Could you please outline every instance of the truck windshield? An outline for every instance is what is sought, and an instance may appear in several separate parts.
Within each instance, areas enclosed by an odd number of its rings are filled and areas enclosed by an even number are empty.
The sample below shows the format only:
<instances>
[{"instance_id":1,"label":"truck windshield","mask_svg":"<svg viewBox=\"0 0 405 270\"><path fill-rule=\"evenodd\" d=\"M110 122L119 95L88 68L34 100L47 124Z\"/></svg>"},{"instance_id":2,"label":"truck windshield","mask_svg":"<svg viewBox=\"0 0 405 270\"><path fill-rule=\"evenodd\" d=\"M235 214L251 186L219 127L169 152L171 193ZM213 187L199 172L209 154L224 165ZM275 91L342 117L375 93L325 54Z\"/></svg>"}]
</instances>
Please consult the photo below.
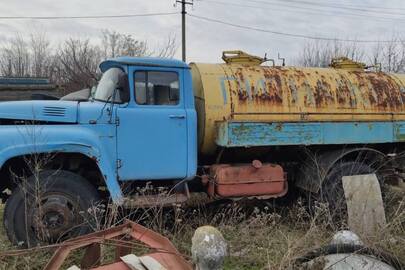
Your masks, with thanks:
<instances>
[{"instance_id":1,"label":"truck windshield","mask_svg":"<svg viewBox=\"0 0 405 270\"><path fill-rule=\"evenodd\" d=\"M99 82L93 97L95 100L104 101L108 101L112 100L112 96L115 90L120 90L116 91L116 95L114 98L114 102L119 103L127 102L127 96L129 92L129 88L127 76L123 70L119 68L111 68L105 72L102 76L101 80Z\"/></svg>"}]
</instances>

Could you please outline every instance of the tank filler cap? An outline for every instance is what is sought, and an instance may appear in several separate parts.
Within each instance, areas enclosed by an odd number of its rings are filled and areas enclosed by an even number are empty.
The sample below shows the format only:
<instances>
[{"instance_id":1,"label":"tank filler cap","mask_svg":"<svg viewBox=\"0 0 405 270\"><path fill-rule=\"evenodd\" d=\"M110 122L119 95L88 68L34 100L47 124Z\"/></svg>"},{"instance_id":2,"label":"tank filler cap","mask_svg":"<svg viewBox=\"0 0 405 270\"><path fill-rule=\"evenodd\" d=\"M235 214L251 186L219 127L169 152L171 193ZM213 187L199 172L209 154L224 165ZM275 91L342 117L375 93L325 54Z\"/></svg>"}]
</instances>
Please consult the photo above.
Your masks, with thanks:
<instances>
[{"instance_id":1,"label":"tank filler cap","mask_svg":"<svg viewBox=\"0 0 405 270\"><path fill-rule=\"evenodd\" d=\"M259 65L267 61L265 59L261 57L251 55L239 50L233 50L231 51L223 51L222 55L222 59L228 64L235 63L239 64L252 65Z\"/></svg>"},{"instance_id":2,"label":"tank filler cap","mask_svg":"<svg viewBox=\"0 0 405 270\"><path fill-rule=\"evenodd\" d=\"M351 71L364 71L367 67L364 63L358 62L355 61L346 57L340 57L338 58L333 58L331 62L330 67L337 69L343 69Z\"/></svg>"},{"instance_id":3,"label":"tank filler cap","mask_svg":"<svg viewBox=\"0 0 405 270\"><path fill-rule=\"evenodd\" d=\"M257 160L253 160L252 162L252 166L257 169L260 169L263 165L261 161Z\"/></svg>"}]
</instances>

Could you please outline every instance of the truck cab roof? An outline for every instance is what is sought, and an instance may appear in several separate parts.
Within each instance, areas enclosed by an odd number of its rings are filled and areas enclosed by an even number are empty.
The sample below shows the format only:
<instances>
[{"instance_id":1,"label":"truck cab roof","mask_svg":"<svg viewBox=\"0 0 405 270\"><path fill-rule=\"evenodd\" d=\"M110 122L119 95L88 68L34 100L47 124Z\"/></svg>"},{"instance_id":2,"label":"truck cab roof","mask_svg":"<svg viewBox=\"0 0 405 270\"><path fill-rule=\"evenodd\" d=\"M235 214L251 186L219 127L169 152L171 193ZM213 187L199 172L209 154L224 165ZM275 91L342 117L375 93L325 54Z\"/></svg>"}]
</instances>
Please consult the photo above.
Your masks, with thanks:
<instances>
[{"instance_id":1,"label":"truck cab roof","mask_svg":"<svg viewBox=\"0 0 405 270\"><path fill-rule=\"evenodd\" d=\"M107 59L100 64L100 68L102 72L106 71L108 69L113 66L122 65L127 65L148 66L165 67L186 68L190 67L184 62L179 60L173 59L153 57L117 57L115 58Z\"/></svg>"}]
</instances>

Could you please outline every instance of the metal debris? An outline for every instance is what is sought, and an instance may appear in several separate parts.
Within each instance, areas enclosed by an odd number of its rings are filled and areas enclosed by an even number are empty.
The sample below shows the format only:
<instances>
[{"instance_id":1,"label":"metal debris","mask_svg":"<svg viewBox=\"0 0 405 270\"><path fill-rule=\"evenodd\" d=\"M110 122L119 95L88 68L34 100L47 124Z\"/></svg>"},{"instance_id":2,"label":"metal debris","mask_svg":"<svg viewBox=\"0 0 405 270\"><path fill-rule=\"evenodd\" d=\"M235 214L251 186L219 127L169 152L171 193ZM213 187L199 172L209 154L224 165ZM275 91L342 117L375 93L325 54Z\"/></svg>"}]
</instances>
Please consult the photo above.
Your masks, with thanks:
<instances>
[{"instance_id":1,"label":"metal debris","mask_svg":"<svg viewBox=\"0 0 405 270\"><path fill-rule=\"evenodd\" d=\"M60 269L66 259L72 251L77 249L86 248L82 261L81 267L87 269L110 270L127 269L131 269L124 261L129 258L123 256L130 254L132 249L140 246L136 242L143 243L142 247L149 248L152 252L139 258L143 266L148 270L161 270L165 269L190 270L193 268L184 258L167 238L153 231L133 222L127 220L124 224L102 231L93 233L66 241L55 252L53 256L44 269L49 270ZM100 252L102 244L107 245L112 245L116 247L116 262L109 265L99 266L101 261Z\"/></svg>"}]
</instances>

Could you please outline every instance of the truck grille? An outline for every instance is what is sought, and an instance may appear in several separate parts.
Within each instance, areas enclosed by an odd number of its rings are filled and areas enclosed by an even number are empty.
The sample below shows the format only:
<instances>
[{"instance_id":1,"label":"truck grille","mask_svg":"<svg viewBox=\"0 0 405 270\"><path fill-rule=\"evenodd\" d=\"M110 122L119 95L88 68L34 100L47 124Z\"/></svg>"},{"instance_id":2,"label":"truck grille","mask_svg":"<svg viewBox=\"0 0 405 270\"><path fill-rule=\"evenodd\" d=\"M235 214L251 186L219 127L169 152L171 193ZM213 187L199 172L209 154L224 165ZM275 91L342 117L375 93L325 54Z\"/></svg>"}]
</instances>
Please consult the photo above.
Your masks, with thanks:
<instances>
[{"instance_id":1,"label":"truck grille","mask_svg":"<svg viewBox=\"0 0 405 270\"><path fill-rule=\"evenodd\" d=\"M62 107L44 107L43 110L43 115L46 116L62 117L65 116L66 108Z\"/></svg>"}]
</instances>

